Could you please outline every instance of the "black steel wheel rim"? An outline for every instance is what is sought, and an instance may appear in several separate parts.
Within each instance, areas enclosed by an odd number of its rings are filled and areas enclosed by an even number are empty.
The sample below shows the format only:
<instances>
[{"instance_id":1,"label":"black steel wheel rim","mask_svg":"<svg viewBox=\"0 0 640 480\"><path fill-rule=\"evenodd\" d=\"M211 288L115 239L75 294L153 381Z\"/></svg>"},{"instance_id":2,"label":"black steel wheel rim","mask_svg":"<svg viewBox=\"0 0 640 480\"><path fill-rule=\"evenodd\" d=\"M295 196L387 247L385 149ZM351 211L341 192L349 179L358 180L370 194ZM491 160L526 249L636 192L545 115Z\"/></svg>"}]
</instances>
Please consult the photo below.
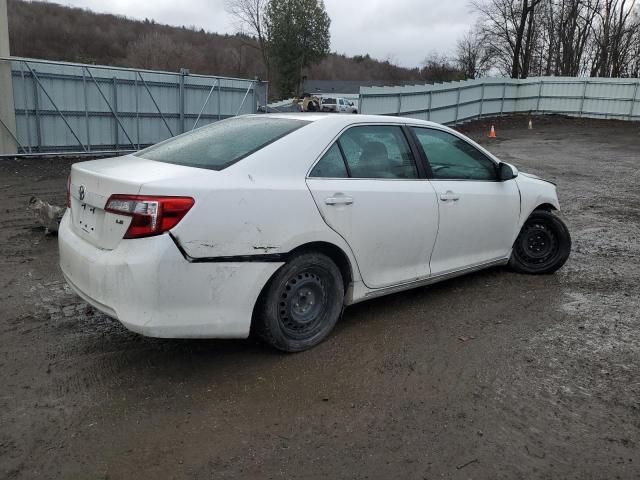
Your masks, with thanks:
<instances>
[{"instance_id":1,"label":"black steel wheel rim","mask_svg":"<svg viewBox=\"0 0 640 480\"><path fill-rule=\"evenodd\" d=\"M552 226L546 222L537 220L526 224L516 243L516 251L521 260L528 264L535 266L544 265L555 258L559 251L559 243L558 238Z\"/></svg>"},{"instance_id":2,"label":"black steel wheel rim","mask_svg":"<svg viewBox=\"0 0 640 480\"><path fill-rule=\"evenodd\" d=\"M284 285L281 291L278 308L280 321L283 332L290 338L299 339L305 339L317 333L321 328L327 310L328 302L327 288L329 281L327 274L319 269L308 269L291 276Z\"/></svg>"}]
</instances>

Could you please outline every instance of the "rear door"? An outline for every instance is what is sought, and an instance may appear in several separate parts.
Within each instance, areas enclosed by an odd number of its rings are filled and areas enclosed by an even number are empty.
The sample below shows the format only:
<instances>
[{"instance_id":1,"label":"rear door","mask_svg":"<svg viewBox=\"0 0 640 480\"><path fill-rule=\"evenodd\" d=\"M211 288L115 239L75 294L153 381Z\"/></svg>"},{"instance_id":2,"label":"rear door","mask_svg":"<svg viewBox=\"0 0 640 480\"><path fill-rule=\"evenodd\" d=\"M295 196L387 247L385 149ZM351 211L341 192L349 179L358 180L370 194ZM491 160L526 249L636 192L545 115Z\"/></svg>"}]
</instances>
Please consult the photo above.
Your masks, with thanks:
<instances>
[{"instance_id":1,"label":"rear door","mask_svg":"<svg viewBox=\"0 0 640 480\"><path fill-rule=\"evenodd\" d=\"M438 208L435 192L416 164L416 150L411 148L404 131L400 126L386 125L352 126L328 149L309 174L307 184L326 223L346 240L354 253L365 284L372 289L413 281L429 275L429 259L436 237L438 225Z\"/></svg>"},{"instance_id":2,"label":"rear door","mask_svg":"<svg viewBox=\"0 0 640 480\"><path fill-rule=\"evenodd\" d=\"M500 182L496 163L475 147L462 138L451 133L435 129L414 127L413 131L427 158L431 170L430 181L437 194L439 213L439 230L430 265L433 276L504 258L509 255L520 212L520 196L515 180Z\"/></svg>"}]
</instances>

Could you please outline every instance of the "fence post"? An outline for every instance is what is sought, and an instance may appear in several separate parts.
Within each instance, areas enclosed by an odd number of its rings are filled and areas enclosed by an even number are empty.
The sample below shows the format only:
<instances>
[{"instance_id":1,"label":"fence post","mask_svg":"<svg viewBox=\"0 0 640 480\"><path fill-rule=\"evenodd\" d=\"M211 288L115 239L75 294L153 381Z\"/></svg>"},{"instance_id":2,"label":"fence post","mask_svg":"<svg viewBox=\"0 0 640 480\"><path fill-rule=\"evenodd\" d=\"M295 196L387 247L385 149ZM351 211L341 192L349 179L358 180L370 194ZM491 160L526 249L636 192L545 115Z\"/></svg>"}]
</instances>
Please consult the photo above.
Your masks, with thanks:
<instances>
[{"instance_id":1,"label":"fence post","mask_svg":"<svg viewBox=\"0 0 640 480\"><path fill-rule=\"evenodd\" d=\"M218 77L218 81L217 100L217 113L218 121L221 120L221 83L219 78Z\"/></svg>"},{"instance_id":2,"label":"fence post","mask_svg":"<svg viewBox=\"0 0 640 480\"><path fill-rule=\"evenodd\" d=\"M140 132L139 109L139 95L138 80L137 76L134 76L134 84L135 100L136 122L136 135L137 149L140 150Z\"/></svg>"},{"instance_id":3,"label":"fence post","mask_svg":"<svg viewBox=\"0 0 640 480\"><path fill-rule=\"evenodd\" d=\"M30 121L29 112L28 97L23 65L20 63L21 78L24 97L24 106L25 118L27 133L28 150L30 154L32 151L32 143Z\"/></svg>"},{"instance_id":4,"label":"fence post","mask_svg":"<svg viewBox=\"0 0 640 480\"><path fill-rule=\"evenodd\" d=\"M455 109L454 125L457 125L459 113L459 105L461 93L461 89L460 86L458 86L457 91L457 95Z\"/></svg>"},{"instance_id":5,"label":"fence post","mask_svg":"<svg viewBox=\"0 0 640 480\"><path fill-rule=\"evenodd\" d=\"M257 79L256 80L253 85L252 94L252 108L251 113L257 113L256 94L256 89L259 83Z\"/></svg>"},{"instance_id":6,"label":"fence post","mask_svg":"<svg viewBox=\"0 0 640 480\"><path fill-rule=\"evenodd\" d=\"M506 80L503 84L502 94L500 112L500 116L502 116L503 115L504 105L506 93L506 87L507 85Z\"/></svg>"},{"instance_id":7,"label":"fence post","mask_svg":"<svg viewBox=\"0 0 640 480\"><path fill-rule=\"evenodd\" d=\"M485 86L484 79L482 85L481 89L481 93L480 106L479 111L478 118L479 120L482 116L483 112L483 106L485 95Z\"/></svg>"},{"instance_id":8,"label":"fence post","mask_svg":"<svg viewBox=\"0 0 640 480\"><path fill-rule=\"evenodd\" d=\"M398 117L402 111L402 93L398 93L398 102L397 111Z\"/></svg>"},{"instance_id":9,"label":"fence post","mask_svg":"<svg viewBox=\"0 0 640 480\"><path fill-rule=\"evenodd\" d=\"M32 81L34 101L35 127L36 125L36 137L38 152L41 152L42 146L42 139L41 124L39 103L39 91L35 75L35 68L32 71Z\"/></svg>"},{"instance_id":10,"label":"fence post","mask_svg":"<svg viewBox=\"0 0 640 480\"><path fill-rule=\"evenodd\" d=\"M638 90L639 92L640 83L640 79L637 79L637 81L635 87L633 96L631 99L631 104L628 117L629 117L629 121L633 119L633 113L636 101Z\"/></svg>"},{"instance_id":11,"label":"fence post","mask_svg":"<svg viewBox=\"0 0 640 480\"><path fill-rule=\"evenodd\" d=\"M536 112L539 113L540 113L540 104L542 95L543 85L543 79L541 78L539 82L538 95L536 107Z\"/></svg>"},{"instance_id":12,"label":"fence post","mask_svg":"<svg viewBox=\"0 0 640 480\"><path fill-rule=\"evenodd\" d=\"M584 111L584 104L586 96L587 89L589 81L585 78L584 83L583 90L580 107L580 117L583 117Z\"/></svg>"},{"instance_id":13,"label":"fence post","mask_svg":"<svg viewBox=\"0 0 640 480\"><path fill-rule=\"evenodd\" d=\"M87 91L86 78L84 70L82 70L82 75L83 91L85 111L85 119L86 141L86 147L87 151L91 151L90 130L89 118L88 107L88 98Z\"/></svg>"},{"instance_id":14,"label":"fence post","mask_svg":"<svg viewBox=\"0 0 640 480\"><path fill-rule=\"evenodd\" d=\"M179 109L180 129L180 133L185 133L185 76L190 74L188 69L180 68L179 85Z\"/></svg>"},{"instance_id":15,"label":"fence post","mask_svg":"<svg viewBox=\"0 0 640 480\"><path fill-rule=\"evenodd\" d=\"M115 137L114 135L116 153L119 151L119 134L118 115L117 117L118 108L117 83L116 76L112 77L113 93L113 109L114 125Z\"/></svg>"},{"instance_id":16,"label":"fence post","mask_svg":"<svg viewBox=\"0 0 640 480\"><path fill-rule=\"evenodd\" d=\"M431 119L432 98L432 95L433 93L431 89L428 93L429 97L428 101L427 114L427 120L430 121Z\"/></svg>"}]
</instances>

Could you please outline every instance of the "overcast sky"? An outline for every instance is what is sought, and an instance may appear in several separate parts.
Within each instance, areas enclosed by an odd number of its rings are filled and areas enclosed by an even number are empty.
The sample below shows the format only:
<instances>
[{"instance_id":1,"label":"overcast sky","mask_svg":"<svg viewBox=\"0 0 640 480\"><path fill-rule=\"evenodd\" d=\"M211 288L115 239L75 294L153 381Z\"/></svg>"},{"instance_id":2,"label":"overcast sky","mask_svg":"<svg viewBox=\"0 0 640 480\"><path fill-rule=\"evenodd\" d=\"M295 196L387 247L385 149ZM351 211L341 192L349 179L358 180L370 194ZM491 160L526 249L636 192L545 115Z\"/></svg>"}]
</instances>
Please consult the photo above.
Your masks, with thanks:
<instances>
[{"instance_id":1,"label":"overcast sky","mask_svg":"<svg viewBox=\"0 0 640 480\"><path fill-rule=\"evenodd\" d=\"M468 29L473 22L473 15L469 7L469 0L325 0L326 8L331 18L331 49L336 52L351 55L368 53L378 59L392 59L400 65L409 67L418 66L430 52L452 53L457 38ZM153 18L156 22L179 26L195 26L212 32L231 33L237 31L233 20L225 11L223 0L111 0L52 0L58 3L87 8L99 12L121 14L136 19Z\"/></svg>"}]
</instances>

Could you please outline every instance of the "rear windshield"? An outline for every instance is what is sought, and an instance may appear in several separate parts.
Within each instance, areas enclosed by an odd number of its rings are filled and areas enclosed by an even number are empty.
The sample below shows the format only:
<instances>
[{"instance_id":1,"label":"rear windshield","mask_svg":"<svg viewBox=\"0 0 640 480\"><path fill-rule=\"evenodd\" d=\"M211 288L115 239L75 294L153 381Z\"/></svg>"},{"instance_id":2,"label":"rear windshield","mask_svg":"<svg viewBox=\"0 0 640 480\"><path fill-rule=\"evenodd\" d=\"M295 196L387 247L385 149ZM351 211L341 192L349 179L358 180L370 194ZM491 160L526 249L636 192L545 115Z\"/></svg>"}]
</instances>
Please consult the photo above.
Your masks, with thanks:
<instances>
[{"instance_id":1,"label":"rear windshield","mask_svg":"<svg viewBox=\"0 0 640 480\"><path fill-rule=\"evenodd\" d=\"M165 141L136 153L135 155L147 159L181 165L218 170L223 169L309 123L308 121L291 119L254 116L243 116L221 121Z\"/></svg>"}]
</instances>

